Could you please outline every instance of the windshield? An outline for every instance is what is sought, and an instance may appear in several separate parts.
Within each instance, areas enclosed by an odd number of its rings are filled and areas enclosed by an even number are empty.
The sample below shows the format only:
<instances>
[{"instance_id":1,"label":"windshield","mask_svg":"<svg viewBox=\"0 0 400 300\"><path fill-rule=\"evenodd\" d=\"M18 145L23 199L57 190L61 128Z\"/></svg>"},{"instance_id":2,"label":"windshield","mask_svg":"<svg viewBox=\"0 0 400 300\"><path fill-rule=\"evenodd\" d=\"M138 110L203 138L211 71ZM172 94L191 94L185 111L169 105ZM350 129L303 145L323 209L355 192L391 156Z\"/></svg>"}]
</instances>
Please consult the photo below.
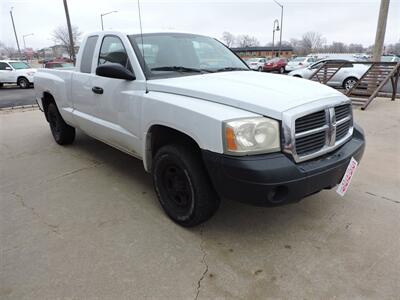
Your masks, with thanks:
<instances>
[{"instance_id":1,"label":"windshield","mask_svg":"<svg viewBox=\"0 0 400 300\"><path fill-rule=\"evenodd\" d=\"M166 77L198 74L203 73L243 70L249 70L245 63L241 60L225 46L221 43L214 39L207 37L189 34L167 33L159 33L155 34L147 34L143 35L143 48L142 45L142 40L140 35L129 36L132 43L137 50L137 55L141 56L144 52L145 72L147 77Z\"/></svg>"},{"instance_id":2,"label":"windshield","mask_svg":"<svg viewBox=\"0 0 400 300\"><path fill-rule=\"evenodd\" d=\"M27 63L23 62L10 62L10 65L15 69L27 69L31 68Z\"/></svg>"},{"instance_id":3,"label":"windshield","mask_svg":"<svg viewBox=\"0 0 400 300\"><path fill-rule=\"evenodd\" d=\"M305 57L298 57L296 58L295 58L291 61L296 62L300 62L305 60Z\"/></svg>"}]
</instances>

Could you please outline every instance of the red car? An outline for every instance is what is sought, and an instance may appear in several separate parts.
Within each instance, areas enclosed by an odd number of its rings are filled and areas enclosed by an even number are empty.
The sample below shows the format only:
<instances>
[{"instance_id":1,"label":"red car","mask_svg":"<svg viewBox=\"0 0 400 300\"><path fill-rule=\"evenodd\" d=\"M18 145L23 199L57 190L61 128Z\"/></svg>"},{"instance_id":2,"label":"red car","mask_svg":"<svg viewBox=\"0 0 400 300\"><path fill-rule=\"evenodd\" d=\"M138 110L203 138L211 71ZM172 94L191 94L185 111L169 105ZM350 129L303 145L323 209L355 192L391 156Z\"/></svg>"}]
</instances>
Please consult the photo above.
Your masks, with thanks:
<instances>
[{"instance_id":1,"label":"red car","mask_svg":"<svg viewBox=\"0 0 400 300\"><path fill-rule=\"evenodd\" d=\"M286 63L287 65L287 60L283 58L273 58L265 63L263 67L263 71L269 72L276 71L282 74L283 72L284 74Z\"/></svg>"}]
</instances>

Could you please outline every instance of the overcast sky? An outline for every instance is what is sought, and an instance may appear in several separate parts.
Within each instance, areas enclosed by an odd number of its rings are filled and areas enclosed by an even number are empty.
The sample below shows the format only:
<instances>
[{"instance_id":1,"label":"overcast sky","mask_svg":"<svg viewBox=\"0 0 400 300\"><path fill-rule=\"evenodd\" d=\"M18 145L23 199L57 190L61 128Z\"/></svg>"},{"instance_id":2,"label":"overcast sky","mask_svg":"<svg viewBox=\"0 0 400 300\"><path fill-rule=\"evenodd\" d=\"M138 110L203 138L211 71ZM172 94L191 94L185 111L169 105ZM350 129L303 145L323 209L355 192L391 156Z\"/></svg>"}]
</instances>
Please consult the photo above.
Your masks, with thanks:
<instances>
[{"instance_id":1,"label":"overcast sky","mask_svg":"<svg viewBox=\"0 0 400 300\"><path fill-rule=\"evenodd\" d=\"M271 0L255 0L251 1L239 0L141 0L142 22L145 31L159 30L182 31L209 35L220 39L223 31L228 31L236 35L241 34L248 34L256 36L262 45L272 41L272 28L274 19L280 19L280 7ZM341 41L345 43L360 43L367 47L374 43L380 0L332 0L328 1L320 0L279 0L284 6L283 35L283 40L289 40L293 38L301 38L302 34L308 31L318 31L327 39L328 43L335 41ZM21 48L23 44L22 35L34 32L34 36L26 37L26 46L36 48L53 45L51 34L55 27L66 23L62 0L0 0L0 40L7 45L16 46L9 14L10 7L14 7L13 13ZM68 0L72 24L78 26L81 31L85 33L101 29L100 14L114 10L119 12L104 17L105 29L116 29L128 30L134 33L139 31L138 12L136 0ZM400 0L391 0L385 43L394 43L400 41Z\"/></svg>"}]
</instances>

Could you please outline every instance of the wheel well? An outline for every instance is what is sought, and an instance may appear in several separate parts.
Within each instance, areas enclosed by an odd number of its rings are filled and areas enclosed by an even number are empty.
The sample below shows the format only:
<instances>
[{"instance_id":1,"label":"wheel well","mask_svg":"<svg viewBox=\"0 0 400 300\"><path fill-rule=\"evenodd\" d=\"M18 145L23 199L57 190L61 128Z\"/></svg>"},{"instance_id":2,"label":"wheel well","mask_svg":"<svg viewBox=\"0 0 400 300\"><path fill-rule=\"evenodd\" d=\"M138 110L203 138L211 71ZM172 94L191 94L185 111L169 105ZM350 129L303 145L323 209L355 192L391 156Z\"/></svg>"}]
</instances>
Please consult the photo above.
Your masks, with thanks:
<instances>
[{"instance_id":1,"label":"wheel well","mask_svg":"<svg viewBox=\"0 0 400 300\"><path fill-rule=\"evenodd\" d=\"M150 171L153 159L158 150L163 146L168 144L179 143L191 148L194 152L200 155L200 148L197 142L192 138L188 135L182 132L172 128L166 126L160 125L153 125L149 130L147 134L146 145L146 162L147 170Z\"/></svg>"},{"instance_id":2,"label":"wheel well","mask_svg":"<svg viewBox=\"0 0 400 300\"><path fill-rule=\"evenodd\" d=\"M29 80L24 76L19 76L17 79L17 83L18 83L20 79L26 79L29 83Z\"/></svg>"},{"instance_id":3,"label":"wheel well","mask_svg":"<svg viewBox=\"0 0 400 300\"><path fill-rule=\"evenodd\" d=\"M302 76L298 75L293 75L293 77L302 78Z\"/></svg>"},{"instance_id":4,"label":"wheel well","mask_svg":"<svg viewBox=\"0 0 400 300\"><path fill-rule=\"evenodd\" d=\"M55 103L54 97L49 93L48 92L44 92L43 94L42 101L43 110L47 121L48 121L47 117L47 113L48 109L50 103Z\"/></svg>"}]
</instances>

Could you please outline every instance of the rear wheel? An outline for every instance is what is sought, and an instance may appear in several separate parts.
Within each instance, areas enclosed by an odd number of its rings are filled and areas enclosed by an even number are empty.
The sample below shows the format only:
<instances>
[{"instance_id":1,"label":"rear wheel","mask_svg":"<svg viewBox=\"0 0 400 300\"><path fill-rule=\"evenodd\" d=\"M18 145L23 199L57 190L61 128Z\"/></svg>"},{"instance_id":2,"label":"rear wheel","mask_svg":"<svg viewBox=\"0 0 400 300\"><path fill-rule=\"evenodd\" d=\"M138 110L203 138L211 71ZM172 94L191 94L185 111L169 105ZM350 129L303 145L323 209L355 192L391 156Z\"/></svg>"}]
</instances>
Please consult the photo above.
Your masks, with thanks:
<instances>
[{"instance_id":1,"label":"rear wheel","mask_svg":"<svg viewBox=\"0 0 400 300\"><path fill-rule=\"evenodd\" d=\"M262 72L263 70L264 69L260 66L258 69L259 72Z\"/></svg>"},{"instance_id":2,"label":"rear wheel","mask_svg":"<svg viewBox=\"0 0 400 300\"><path fill-rule=\"evenodd\" d=\"M279 72L281 74L283 74L285 70L284 67L280 67Z\"/></svg>"},{"instance_id":3,"label":"rear wheel","mask_svg":"<svg viewBox=\"0 0 400 300\"><path fill-rule=\"evenodd\" d=\"M220 200L211 183L206 170L201 159L198 154L188 146L176 144L161 147L158 151L155 157L152 169L153 181L156 193L161 205L168 216L175 222L184 227L193 227L209 219L215 213L219 206Z\"/></svg>"},{"instance_id":4,"label":"rear wheel","mask_svg":"<svg viewBox=\"0 0 400 300\"><path fill-rule=\"evenodd\" d=\"M54 103L50 103L47 110L47 116L52 134L56 142L61 145L71 144L75 138L75 128L72 127L65 123L56 106Z\"/></svg>"},{"instance_id":5,"label":"rear wheel","mask_svg":"<svg viewBox=\"0 0 400 300\"><path fill-rule=\"evenodd\" d=\"M20 88L25 89L29 88L30 87L30 83L29 82L26 78L22 77L23 78L19 78L17 84L18 84Z\"/></svg>"},{"instance_id":6,"label":"rear wheel","mask_svg":"<svg viewBox=\"0 0 400 300\"><path fill-rule=\"evenodd\" d=\"M3 83L0 83L0 88L2 88L3 87Z\"/></svg>"}]
</instances>

